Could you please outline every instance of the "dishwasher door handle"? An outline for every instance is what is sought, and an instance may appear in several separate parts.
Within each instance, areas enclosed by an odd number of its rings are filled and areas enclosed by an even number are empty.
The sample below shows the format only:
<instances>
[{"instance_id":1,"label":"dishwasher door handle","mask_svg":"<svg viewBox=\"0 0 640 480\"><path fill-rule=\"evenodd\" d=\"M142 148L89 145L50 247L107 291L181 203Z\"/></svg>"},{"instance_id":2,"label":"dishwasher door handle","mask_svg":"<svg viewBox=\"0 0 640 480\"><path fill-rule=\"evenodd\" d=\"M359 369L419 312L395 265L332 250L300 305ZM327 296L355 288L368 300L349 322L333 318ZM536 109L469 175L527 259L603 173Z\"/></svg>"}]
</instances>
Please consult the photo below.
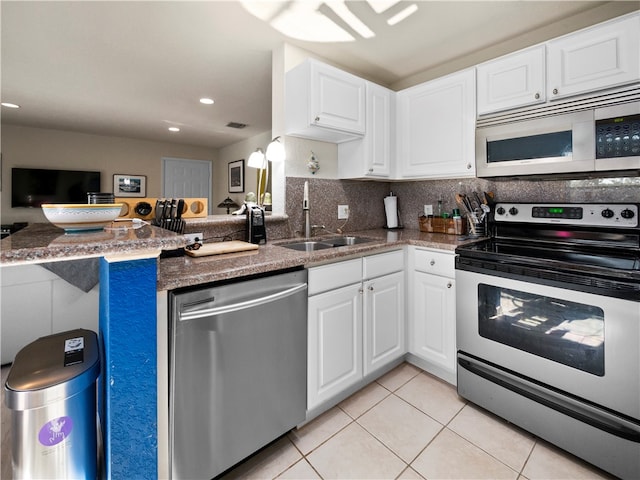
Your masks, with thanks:
<instances>
[{"instance_id":1,"label":"dishwasher door handle","mask_svg":"<svg viewBox=\"0 0 640 480\"><path fill-rule=\"evenodd\" d=\"M228 305L224 305L219 307L189 311L180 311L178 317L179 321L187 321L225 314L237 311L256 307L270 303L290 296L307 289L307 283L302 283L291 288L268 295Z\"/></svg>"}]
</instances>

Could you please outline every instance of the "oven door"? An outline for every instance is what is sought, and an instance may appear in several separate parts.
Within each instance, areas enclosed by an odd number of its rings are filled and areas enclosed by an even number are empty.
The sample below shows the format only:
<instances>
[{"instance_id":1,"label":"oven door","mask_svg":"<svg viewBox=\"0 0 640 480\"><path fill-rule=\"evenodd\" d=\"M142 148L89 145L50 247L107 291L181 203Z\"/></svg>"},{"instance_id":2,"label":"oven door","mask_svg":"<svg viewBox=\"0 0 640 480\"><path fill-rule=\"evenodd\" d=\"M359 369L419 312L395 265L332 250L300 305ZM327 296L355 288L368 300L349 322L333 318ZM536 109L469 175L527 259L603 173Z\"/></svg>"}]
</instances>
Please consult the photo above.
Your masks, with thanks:
<instances>
[{"instance_id":1,"label":"oven door","mask_svg":"<svg viewBox=\"0 0 640 480\"><path fill-rule=\"evenodd\" d=\"M457 303L457 342L459 351L504 369L533 383L540 383L552 389L640 420L640 361L638 351L640 340L640 304L637 302L474 272L456 270Z\"/></svg>"}]
</instances>

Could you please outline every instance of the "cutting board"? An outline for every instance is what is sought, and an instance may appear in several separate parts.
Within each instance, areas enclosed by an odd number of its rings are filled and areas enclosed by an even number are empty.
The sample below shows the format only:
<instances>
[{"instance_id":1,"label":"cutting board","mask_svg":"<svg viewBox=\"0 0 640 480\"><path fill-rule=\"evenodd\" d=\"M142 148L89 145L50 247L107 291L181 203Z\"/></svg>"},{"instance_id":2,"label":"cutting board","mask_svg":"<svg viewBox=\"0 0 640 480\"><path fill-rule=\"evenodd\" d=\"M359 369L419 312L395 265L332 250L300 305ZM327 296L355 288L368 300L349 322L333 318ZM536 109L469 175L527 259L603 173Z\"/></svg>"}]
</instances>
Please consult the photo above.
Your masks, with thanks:
<instances>
[{"instance_id":1,"label":"cutting board","mask_svg":"<svg viewBox=\"0 0 640 480\"><path fill-rule=\"evenodd\" d=\"M198 250L191 250L185 249L185 253L193 257L198 257L245 251L253 250L257 250L260 246L248 242L240 241L228 241L203 244Z\"/></svg>"}]
</instances>

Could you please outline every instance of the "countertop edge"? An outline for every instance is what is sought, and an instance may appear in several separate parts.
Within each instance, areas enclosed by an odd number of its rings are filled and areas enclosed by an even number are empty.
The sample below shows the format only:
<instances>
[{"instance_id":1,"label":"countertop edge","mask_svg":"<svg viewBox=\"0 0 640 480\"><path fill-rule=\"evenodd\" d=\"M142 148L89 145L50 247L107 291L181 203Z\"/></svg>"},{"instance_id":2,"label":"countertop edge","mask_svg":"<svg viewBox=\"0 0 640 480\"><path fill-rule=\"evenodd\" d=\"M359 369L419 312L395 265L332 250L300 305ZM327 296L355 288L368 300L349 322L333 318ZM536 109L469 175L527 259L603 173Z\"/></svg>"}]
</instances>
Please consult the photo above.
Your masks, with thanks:
<instances>
[{"instance_id":1,"label":"countertop edge","mask_svg":"<svg viewBox=\"0 0 640 480\"><path fill-rule=\"evenodd\" d=\"M283 243L300 239L287 239L275 240L265 245L261 245L257 251L196 258L186 257L162 258L159 265L157 290L162 291L193 287L216 282L269 273L296 267L308 268L397 249L407 245L449 251L453 254L458 246L483 240L483 238L456 237L442 234L429 234L417 231L406 231L394 237L388 237L385 230L367 230L348 234L372 238L370 242L354 245L310 252L300 252L281 247ZM321 240L323 237L313 237Z\"/></svg>"}]
</instances>

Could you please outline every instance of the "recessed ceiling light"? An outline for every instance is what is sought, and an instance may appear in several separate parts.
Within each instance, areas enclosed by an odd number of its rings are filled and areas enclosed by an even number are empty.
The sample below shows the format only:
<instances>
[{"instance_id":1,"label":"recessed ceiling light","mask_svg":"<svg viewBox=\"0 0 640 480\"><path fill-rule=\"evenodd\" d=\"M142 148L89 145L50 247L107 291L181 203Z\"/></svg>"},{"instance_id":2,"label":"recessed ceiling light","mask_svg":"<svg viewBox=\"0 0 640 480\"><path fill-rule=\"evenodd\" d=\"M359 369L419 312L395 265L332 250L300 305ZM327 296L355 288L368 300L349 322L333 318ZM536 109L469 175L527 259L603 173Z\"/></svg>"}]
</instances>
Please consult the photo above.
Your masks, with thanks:
<instances>
[{"instance_id":1,"label":"recessed ceiling light","mask_svg":"<svg viewBox=\"0 0 640 480\"><path fill-rule=\"evenodd\" d=\"M8 108L12 108L16 109L21 107L20 106L16 104L4 102L2 102L1 105Z\"/></svg>"},{"instance_id":2,"label":"recessed ceiling light","mask_svg":"<svg viewBox=\"0 0 640 480\"><path fill-rule=\"evenodd\" d=\"M204 97L206 98L202 98L198 101L203 104L210 105L214 103L214 100L210 98L208 98Z\"/></svg>"},{"instance_id":3,"label":"recessed ceiling light","mask_svg":"<svg viewBox=\"0 0 640 480\"><path fill-rule=\"evenodd\" d=\"M168 130L172 132L179 132L180 130L180 128L176 127L169 127Z\"/></svg>"}]
</instances>

